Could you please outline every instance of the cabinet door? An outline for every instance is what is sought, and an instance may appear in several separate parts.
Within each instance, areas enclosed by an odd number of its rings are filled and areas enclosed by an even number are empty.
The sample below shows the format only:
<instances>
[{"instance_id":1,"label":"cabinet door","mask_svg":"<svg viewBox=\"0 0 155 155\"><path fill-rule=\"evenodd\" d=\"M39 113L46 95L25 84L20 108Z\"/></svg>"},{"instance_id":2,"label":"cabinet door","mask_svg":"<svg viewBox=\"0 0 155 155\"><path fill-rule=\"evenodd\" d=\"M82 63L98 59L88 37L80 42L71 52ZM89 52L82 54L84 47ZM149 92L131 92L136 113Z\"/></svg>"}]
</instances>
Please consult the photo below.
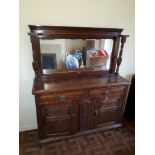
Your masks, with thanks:
<instances>
[{"instance_id":1,"label":"cabinet door","mask_svg":"<svg viewBox=\"0 0 155 155\"><path fill-rule=\"evenodd\" d=\"M65 102L55 102L48 104L44 104L41 106L42 124L42 132L44 133L44 137L59 136L67 135L75 132L77 128L77 118L76 101L67 101Z\"/></svg>"},{"instance_id":2,"label":"cabinet door","mask_svg":"<svg viewBox=\"0 0 155 155\"><path fill-rule=\"evenodd\" d=\"M101 127L114 124L115 123L119 121L121 114L121 101L122 103L121 97L113 98L113 97L109 99L105 99L105 97L96 97L92 99L94 111L94 120L93 124L95 128L97 127Z\"/></svg>"}]
</instances>

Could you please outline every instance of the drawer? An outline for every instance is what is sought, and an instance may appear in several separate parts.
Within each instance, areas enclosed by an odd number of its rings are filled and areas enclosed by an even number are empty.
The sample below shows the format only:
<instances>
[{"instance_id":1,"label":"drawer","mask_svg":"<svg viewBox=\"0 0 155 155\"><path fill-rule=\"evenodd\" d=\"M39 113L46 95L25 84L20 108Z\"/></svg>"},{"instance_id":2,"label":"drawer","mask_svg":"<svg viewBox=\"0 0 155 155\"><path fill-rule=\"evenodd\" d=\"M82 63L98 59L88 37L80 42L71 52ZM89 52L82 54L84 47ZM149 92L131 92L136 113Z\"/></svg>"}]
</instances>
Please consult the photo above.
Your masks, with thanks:
<instances>
[{"instance_id":1,"label":"drawer","mask_svg":"<svg viewBox=\"0 0 155 155\"><path fill-rule=\"evenodd\" d=\"M113 95L115 94L111 94L109 95L105 95L101 96L101 95L97 97L92 98L92 101L95 107L97 108L101 107L99 108L106 108L115 107L119 107L122 102L122 98L121 95L117 94Z\"/></svg>"},{"instance_id":2,"label":"drawer","mask_svg":"<svg viewBox=\"0 0 155 155\"><path fill-rule=\"evenodd\" d=\"M39 101L42 102L56 101L60 101L60 102L69 100L73 99L80 98L80 97L82 94L82 92L78 92L74 93L75 92L71 93L67 93L59 94L54 94L44 95L39 97Z\"/></svg>"},{"instance_id":3,"label":"drawer","mask_svg":"<svg viewBox=\"0 0 155 155\"><path fill-rule=\"evenodd\" d=\"M125 87L123 86L119 86L117 87L113 87L109 88L110 92L110 94L123 93L125 89Z\"/></svg>"},{"instance_id":4,"label":"drawer","mask_svg":"<svg viewBox=\"0 0 155 155\"><path fill-rule=\"evenodd\" d=\"M108 96L107 94L106 100L116 100L120 99L122 95L120 94L109 94Z\"/></svg>"},{"instance_id":5,"label":"drawer","mask_svg":"<svg viewBox=\"0 0 155 155\"><path fill-rule=\"evenodd\" d=\"M102 88L104 89L100 88L102 89L95 89L91 91L90 90L90 94L91 98L93 96L103 95L116 94L122 94L124 92L125 88L124 86L120 86L116 87Z\"/></svg>"},{"instance_id":6,"label":"drawer","mask_svg":"<svg viewBox=\"0 0 155 155\"><path fill-rule=\"evenodd\" d=\"M109 91L107 88L102 88L104 89L97 89L91 90L89 94L90 94L90 97L102 95L107 95Z\"/></svg>"}]
</instances>

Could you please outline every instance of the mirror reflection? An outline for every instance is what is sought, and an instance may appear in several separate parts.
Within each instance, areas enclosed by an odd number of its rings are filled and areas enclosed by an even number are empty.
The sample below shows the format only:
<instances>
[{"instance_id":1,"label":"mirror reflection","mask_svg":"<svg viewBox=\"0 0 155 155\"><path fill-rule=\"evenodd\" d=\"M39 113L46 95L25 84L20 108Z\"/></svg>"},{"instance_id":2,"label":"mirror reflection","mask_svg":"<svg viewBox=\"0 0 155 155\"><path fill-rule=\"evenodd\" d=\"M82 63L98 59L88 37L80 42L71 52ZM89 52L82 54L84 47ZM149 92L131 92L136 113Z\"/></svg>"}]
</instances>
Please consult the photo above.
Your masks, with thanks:
<instances>
[{"instance_id":1,"label":"mirror reflection","mask_svg":"<svg viewBox=\"0 0 155 155\"><path fill-rule=\"evenodd\" d=\"M42 67L45 72L45 70L58 69L63 69L84 68L90 68L90 67L108 70L110 66L110 61L112 50L113 44L113 40L111 39L61 39L45 40L41 39L40 41L40 45L42 62Z\"/></svg>"}]
</instances>

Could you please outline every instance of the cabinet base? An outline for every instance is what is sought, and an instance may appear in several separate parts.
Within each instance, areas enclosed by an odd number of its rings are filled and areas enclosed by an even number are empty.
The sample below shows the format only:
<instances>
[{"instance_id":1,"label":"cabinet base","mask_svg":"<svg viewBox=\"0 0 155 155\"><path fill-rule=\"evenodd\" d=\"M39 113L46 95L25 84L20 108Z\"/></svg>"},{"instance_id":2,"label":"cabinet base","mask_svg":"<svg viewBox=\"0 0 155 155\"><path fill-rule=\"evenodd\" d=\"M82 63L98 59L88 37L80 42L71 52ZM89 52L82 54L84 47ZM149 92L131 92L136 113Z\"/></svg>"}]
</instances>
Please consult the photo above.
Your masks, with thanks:
<instances>
[{"instance_id":1,"label":"cabinet base","mask_svg":"<svg viewBox=\"0 0 155 155\"><path fill-rule=\"evenodd\" d=\"M46 143L60 140L68 138L71 138L79 136L86 134L94 133L95 132L102 131L106 130L113 129L120 127L122 127L122 124L120 123L116 124L114 124L107 126L93 129L89 130L81 131L74 134L65 136L53 137L48 138L44 139L40 139L39 141L39 145L41 148L42 144Z\"/></svg>"}]
</instances>

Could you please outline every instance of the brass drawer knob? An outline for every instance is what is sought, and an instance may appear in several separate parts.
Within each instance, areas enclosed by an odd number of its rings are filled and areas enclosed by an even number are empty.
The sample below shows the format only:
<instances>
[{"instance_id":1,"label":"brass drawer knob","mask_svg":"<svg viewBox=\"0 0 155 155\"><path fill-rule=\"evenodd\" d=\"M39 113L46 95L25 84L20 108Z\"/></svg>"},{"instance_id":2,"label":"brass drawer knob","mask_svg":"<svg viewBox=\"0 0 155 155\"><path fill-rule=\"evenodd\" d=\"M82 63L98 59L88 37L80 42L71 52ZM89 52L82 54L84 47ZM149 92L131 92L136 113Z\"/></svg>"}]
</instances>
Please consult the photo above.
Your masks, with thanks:
<instances>
[{"instance_id":1,"label":"brass drawer knob","mask_svg":"<svg viewBox=\"0 0 155 155\"><path fill-rule=\"evenodd\" d=\"M65 101L67 98L67 96L65 95L60 95L59 97L60 101Z\"/></svg>"},{"instance_id":2,"label":"brass drawer knob","mask_svg":"<svg viewBox=\"0 0 155 155\"><path fill-rule=\"evenodd\" d=\"M105 96L106 95L110 94L110 90L108 88L105 92Z\"/></svg>"}]
</instances>

